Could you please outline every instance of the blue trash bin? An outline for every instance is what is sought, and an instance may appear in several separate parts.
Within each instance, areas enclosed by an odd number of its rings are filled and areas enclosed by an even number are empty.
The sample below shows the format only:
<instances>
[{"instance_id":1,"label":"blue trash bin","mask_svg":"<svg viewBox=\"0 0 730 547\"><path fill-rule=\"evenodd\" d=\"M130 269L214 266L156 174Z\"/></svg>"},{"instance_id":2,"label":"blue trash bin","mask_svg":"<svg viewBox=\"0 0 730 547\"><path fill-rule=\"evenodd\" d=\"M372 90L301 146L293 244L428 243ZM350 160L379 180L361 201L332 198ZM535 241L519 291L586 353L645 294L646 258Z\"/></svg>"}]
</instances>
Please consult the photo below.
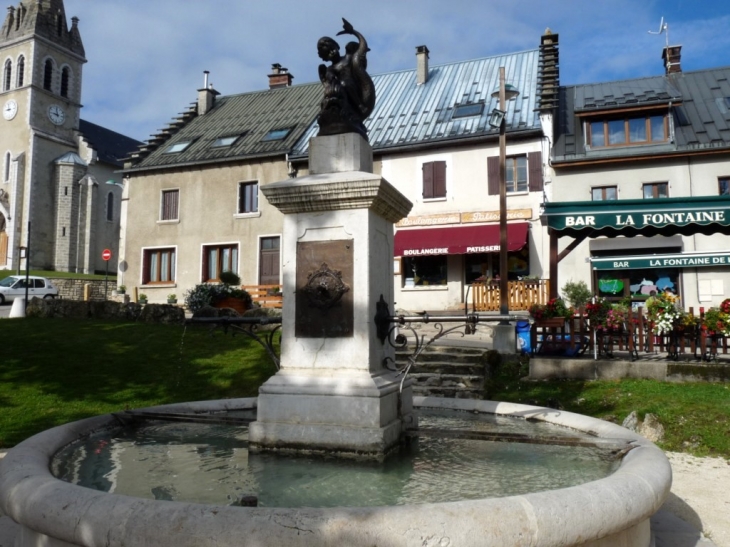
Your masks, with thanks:
<instances>
[{"instance_id":1,"label":"blue trash bin","mask_svg":"<svg viewBox=\"0 0 730 547\"><path fill-rule=\"evenodd\" d=\"M530 322L525 320L520 320L516 322L515 330L516 328L516 339L517 351L518 353L529 354L531 353L530 326Z\"/></svg>"}]
</instances>

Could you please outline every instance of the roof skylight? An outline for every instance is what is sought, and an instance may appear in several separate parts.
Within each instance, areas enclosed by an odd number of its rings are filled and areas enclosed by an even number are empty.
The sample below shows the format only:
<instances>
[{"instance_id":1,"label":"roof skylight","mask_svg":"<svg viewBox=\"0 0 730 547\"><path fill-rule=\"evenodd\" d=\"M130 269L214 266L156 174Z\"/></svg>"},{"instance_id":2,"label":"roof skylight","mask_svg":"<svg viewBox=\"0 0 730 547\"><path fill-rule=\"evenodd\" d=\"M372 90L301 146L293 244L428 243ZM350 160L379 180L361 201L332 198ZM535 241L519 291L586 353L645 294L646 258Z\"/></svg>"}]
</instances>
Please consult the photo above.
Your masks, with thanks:
<instances>
[{"instance_id":1,"label":"roof skylight","mask_svg":"<svg viewBox=\"0 0 730 547\"><path fill-rule=\"evenodd\" d=\"M238 135L224 136L216 139L210 147L216 148L221 147L228 147L233 145L242 135Z\"/></svg>"},{"instance_id":2,"label":"roof skylight","mask_svg":"<svg viewBox=\"0 0 730 547\"><path fill-rule=\"evenodd\" d=\"M481 115L484 109L484 105L484 102L460 105L455 106L453 113L452 118L457 118L474 116Z\"/></svg>"},{"instance_id":3,"label":"roof skylight","mask_svg":"<svg viewBox=\"0 0 730 547\"><path fill-rule=\"evenodd\" d=\"M186 149L192 144L193 140L188 140L186 141L181 141L173 144L168 147L164 152L166 154L178 153L182 152Z\"/></svg>"},{"instance_id":4,"label":"roof skylight","mask_svg":"<svg viewBox=\"0 0 730 547\"><path fill-rule=\"evenodd\" d=\"M262 141L273 141L282 140L286 138L292 130L293 128L289 128L275 129L268 132L262 139Z\"/></svg>"}]
</instances>

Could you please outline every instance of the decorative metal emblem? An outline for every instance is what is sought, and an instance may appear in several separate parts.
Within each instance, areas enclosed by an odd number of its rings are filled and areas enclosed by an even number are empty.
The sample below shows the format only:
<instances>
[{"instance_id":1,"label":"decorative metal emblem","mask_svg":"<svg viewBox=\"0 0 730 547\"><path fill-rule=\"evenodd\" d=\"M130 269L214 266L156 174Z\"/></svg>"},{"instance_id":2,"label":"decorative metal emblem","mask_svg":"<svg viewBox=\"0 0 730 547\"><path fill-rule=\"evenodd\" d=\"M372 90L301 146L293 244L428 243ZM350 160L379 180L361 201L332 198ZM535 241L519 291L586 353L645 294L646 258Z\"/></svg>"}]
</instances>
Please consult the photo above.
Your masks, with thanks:
<instances>
[{"instance_id":1,"label":"decorative metal emblem","mask_svg":"<svg viewBox=\"0 0 730 547\"><path fill-rule=\"evenodd\" d=\"M344 294L350 291L350 287L342 281L342 275L341 271L330 269L325 262L318 269L308 275L307 283L301 289L307 297L310 304L317 308L325 311L336 305L342 298Z\"/></svg>"}]
</instances>

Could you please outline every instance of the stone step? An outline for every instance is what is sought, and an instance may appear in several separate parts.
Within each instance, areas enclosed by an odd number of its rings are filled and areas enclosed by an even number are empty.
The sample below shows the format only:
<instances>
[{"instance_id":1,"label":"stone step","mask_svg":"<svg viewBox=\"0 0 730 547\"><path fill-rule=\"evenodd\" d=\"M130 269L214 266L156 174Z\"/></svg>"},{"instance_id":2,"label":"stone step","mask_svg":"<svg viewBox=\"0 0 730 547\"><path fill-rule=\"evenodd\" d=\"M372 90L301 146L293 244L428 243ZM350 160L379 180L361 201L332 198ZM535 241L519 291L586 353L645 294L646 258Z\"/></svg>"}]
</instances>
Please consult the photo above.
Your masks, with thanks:
<instances>
[{"instance_id":1,"label":"stone step","mask_svg":"<svg viewBox=\"0 0 730 547\"><path fill-rule=\"evenodd\" d=\"M468 353L463 352L434 351L427 349L418 356L418 362L424 362L437 361L457 363L480 363L483 353L477 350ZM405 361L413 352L396 351L396 361Z\"/></svg>"},{"instance_id":2,"label":"stone step","mask_svg":"<svg viewBox=\"0 0 730 547\"><path fill-rule=\"evenodd\" d=\"M485 366L480 364L440 362L423 362L417 361L415 365L411 368L411 373L439 374L452 375L473 375L484 376ZM397 363L402 366L406 361Z\"/></svg>"},{"instance_id":3,"label":"stone step","mask_svg":"<svg viewBox=\"0 0 730 547\"><path fill-rule=\"evenodd\" d=\"M442 375L420 374L409 374L409 378L413 379L415 386L451 387L464 389L481 388L484 383L484 376Z\"/></svg>"},{"instance_id":4,"label":"stone step","mask_svg":"<svg viewBox=\"0 0 730 547\"><path fill-rule=\"evenodd\" d=\"M421 396L443 397L452 398L475 399L481 399L483 393L482 389L462 389L447 387L423 387L419 388L414 386L413 391L414 395Z\"/></svg>"}]
</instances>

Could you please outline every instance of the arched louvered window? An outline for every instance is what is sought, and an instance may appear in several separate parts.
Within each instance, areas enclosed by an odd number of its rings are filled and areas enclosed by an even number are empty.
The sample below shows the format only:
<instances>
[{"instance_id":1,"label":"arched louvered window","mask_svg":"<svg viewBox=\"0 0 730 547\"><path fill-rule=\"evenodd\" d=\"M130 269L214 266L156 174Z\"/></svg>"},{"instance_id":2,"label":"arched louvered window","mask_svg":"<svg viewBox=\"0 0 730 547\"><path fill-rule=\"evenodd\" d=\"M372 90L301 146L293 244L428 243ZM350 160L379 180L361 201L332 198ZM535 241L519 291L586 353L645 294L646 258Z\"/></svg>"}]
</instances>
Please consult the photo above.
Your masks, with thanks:
<instances>
[{"instance_id":1,"label":"arched louvered window","mask_svg":"<svg viewBox=\"0 0 730 547\"><path fill-rule=\"evenodd\" d=\"M114 221L114 196L113 192L109 192L107 198L107 206L106 215L107 221Z\"/></svg>"},{"instance_id":2,"label":"arched louvered window","mask_svg":"<svg viewBox=\"0 0 730 547\"><path fill-rule=\"evenodd\" d=\"M52 90L53 70L53 60L47 59L44 66L44 73L43 88L47 90Z\"/></svg>"},{"instance_id":3,"label":"arched louvered window","mask_svg":"<svg viewBox=\"0 0 730 547\"><path fill-rule=\"evenodd\" d=\"M4 67L3 78L3 91L6 91L10 90L11 83L12 67L12 61L8 59L5 63Z\"/></svg>"},{"instance_id":4,"label":"arched louvered window","mask_svg":"<svg viewBox=\"0 0 730 547\"><path fill-rule=\"evenodd\" d=\"M70 69L67 67L63 67L61 74L61 96L68 97L69 84L70 74Z\"/></svg>"},{"instance_id":5,"label":"arched louvered window","mask_svg":"<svg viewBox=\"0 0 730 547\"><path fill-rule=\"evenodd\" d=\"M24 73L25 63L24 56L21 55L18 60L16 69L17 75L16 82L17 80L17 87L22 87L24 83Z\"/></svg>"},{"instance_id":6,"label":"arched louvered window","mask_svg":"<svg viewBox=\"0 0 730 547\"><path fill-rule=\"evenodd\" d=\"M6 152L5 157L3 174L3 181L7 183L10 179L11 156L10 152Z\"/></svg>"}]
</instances>

